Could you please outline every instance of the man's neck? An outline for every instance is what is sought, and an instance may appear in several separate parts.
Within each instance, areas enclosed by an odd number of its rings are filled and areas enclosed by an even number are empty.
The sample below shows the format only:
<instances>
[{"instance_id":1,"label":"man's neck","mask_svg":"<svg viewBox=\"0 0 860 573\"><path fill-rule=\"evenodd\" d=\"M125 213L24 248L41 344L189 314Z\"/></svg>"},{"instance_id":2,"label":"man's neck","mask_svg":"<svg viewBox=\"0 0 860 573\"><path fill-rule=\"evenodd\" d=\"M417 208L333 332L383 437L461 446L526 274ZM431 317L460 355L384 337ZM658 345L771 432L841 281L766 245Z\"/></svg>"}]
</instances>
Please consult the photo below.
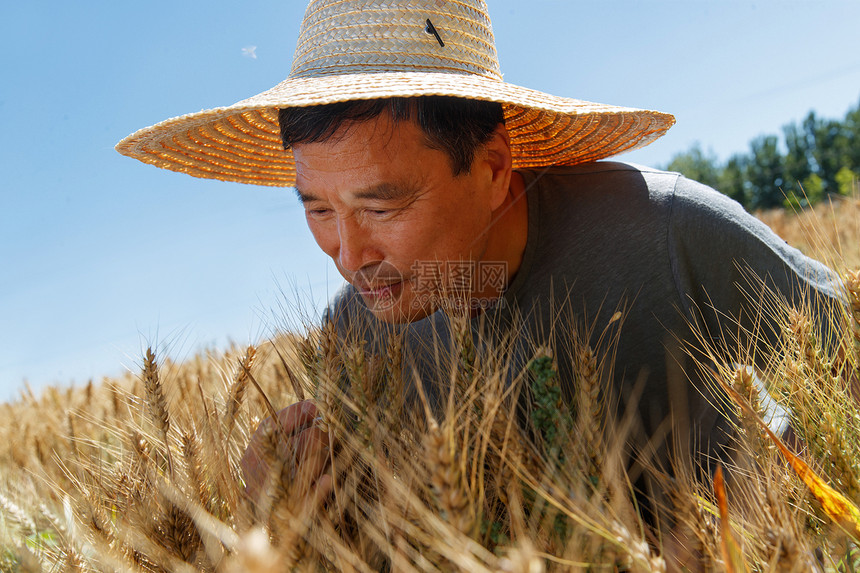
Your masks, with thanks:
<instances>
[{"instance_id":1,"label":"man's neck","mask_svg":"<svg viewBox=\"0 0 860 573\"><path fill-rule=\"evenodd\" d=\"M524 182L522 176L516 172L512 172L508 195L503 203L494 213L494 221L490 230L490 235L487 248L481 260L485 263L499 263L503 265L505 274L505 289L511 284L522 263L528 238L528 207ZM475 298L498 298L502 296L504 291L499 292L497 285L487 285L475 293Z\"/></svg>"}]
</instances>

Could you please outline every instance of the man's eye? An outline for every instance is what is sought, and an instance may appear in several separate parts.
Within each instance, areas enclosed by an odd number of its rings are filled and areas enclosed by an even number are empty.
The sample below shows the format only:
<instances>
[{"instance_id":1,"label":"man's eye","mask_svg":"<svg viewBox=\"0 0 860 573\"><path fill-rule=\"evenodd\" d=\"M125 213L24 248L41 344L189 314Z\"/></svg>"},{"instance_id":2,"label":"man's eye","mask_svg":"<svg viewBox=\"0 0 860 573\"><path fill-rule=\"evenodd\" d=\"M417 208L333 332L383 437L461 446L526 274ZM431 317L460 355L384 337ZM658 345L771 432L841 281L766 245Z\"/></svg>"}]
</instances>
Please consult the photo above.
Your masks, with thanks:
<instances>
[{"instance_id":1,"label":"man's eye","mask_svg":"<svg viewBox=\"0 0 860 573\"><path fill-rule=\"evenodd\" d=\"M365 209L365 213L371 216L378 217L386 217L393 216L402 209L399 207L389 207L385 208L380 207L376 208L369 208Z\"/></svg>"},{"instance_id":2,"label":"man's eye","mask_svg":"<svg viewBox=\"0 0 860 573\"><path fill-rule=\"evenodd\" d=\"M330 209L307 209L307 214L313 217L322 217L326 216L330 213Z\"/></svg>"}]
</instances>

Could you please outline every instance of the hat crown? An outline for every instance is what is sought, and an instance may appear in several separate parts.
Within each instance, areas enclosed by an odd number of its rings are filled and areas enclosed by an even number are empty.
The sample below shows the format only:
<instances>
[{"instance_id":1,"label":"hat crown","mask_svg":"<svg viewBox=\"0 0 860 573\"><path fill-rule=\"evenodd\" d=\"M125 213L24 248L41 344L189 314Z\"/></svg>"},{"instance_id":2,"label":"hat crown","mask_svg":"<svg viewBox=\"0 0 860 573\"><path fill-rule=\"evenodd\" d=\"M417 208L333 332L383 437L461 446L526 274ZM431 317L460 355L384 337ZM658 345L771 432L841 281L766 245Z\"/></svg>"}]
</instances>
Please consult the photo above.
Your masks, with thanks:
<instances>
[{"instance_id":1,"label":"hat crown","mask_svg":"<svg viewBox=\"0 0 860 573\"><path fill-rule=\"evenodd\" d=\"M467 74L502 80L487 5L483 0L310 0L301 27L290 78L302 78L374 72L423 72ZM427 26L429 19L439 38Z\"/></svg>"}]
</instances>

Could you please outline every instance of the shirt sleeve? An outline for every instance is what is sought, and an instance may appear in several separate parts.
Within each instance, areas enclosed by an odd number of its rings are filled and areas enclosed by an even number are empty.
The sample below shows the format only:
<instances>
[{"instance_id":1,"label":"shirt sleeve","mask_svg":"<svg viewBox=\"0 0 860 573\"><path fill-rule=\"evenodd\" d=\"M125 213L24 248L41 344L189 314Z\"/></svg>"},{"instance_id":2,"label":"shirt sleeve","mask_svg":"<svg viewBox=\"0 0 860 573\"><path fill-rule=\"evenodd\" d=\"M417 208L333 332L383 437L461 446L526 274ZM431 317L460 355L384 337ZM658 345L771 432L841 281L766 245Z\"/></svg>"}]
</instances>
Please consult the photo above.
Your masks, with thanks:
<instances>
[{"instance_id":1,"label":"shirt sleeve","mask_svg":"<svg viewBox=\"0 0 860 573\"><path fill-rule=\"evenodd\" d=\"M669 254L675 282L685 311L699 331L712 341L720 341L729 350L743 350L743 344L749 344L748 333L754 333L755 344L774 344L779 333L778 318L787 305L809 309L816 316L820 337L834 331L834 305L841 304L841 288L838 276L826 266L791 247L762 222L747 212L736 202L704 185L679 176L673 196L668 233Z\"/></svg>"}]
</instances>

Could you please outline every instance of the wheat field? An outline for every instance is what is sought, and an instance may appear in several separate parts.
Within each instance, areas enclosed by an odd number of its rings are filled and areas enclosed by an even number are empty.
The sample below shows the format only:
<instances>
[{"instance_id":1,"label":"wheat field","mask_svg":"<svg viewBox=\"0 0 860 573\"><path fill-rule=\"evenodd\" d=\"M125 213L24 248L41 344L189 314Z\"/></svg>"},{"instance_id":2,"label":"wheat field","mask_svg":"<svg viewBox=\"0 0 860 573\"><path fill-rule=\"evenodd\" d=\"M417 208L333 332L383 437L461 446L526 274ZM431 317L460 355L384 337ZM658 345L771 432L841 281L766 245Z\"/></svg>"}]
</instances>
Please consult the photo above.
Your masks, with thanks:
<instances>
[{"instance_id":1,"label":"wheat field","mask_svg":"<svg viewBox=\"0 0 860 573\"><path fill-rule=\"evenodd\" d=\"M399 342L394 338L382 356L370 355L359 342L317 329L281 334L251 347L211 350L180 364L161 359L158 347L141 355L138 371L78 388L49 387L37 396L25 389L17 400L0 406L0 571L215 571L219 572L370 571L849 571L860 565L860 410L851 392L860 374L860 201L851 198L804 213L767 212L758 215L791 244L826 262L843 276L849 302L832 345L817 340L810 313L773 304L765 311L777 314L784 333L769 357L765 376L771 396L790 410L798 441L787 445L764 429L762 406L750 371L717 361L714 383L722 389L723 407L737 416L740 455L710 478L680 459L671 478L650 467L656 479L665 479L666 496L657 502L666 520L655 524L644 518L622 457L624 435L607 423L597 385L609 359L580 340L574 347L579 392L572 405L562 400L552 350L535 342L532 359L513 385L504 382L504 349L484 355L463 335L445 365L451 372L450 400L441 416L402 399ZM326 463L332 477L332 495L317 495L300 481L294 457L284 453L278 424L264 423L257 435L268 470L261 495L249 496L239 463L256 427L274 410L311 396L319 407L317 423L332 437ZM530 422L520 423L516 407L526 395L531 404Z\"/></svg>"}]
</instances>

